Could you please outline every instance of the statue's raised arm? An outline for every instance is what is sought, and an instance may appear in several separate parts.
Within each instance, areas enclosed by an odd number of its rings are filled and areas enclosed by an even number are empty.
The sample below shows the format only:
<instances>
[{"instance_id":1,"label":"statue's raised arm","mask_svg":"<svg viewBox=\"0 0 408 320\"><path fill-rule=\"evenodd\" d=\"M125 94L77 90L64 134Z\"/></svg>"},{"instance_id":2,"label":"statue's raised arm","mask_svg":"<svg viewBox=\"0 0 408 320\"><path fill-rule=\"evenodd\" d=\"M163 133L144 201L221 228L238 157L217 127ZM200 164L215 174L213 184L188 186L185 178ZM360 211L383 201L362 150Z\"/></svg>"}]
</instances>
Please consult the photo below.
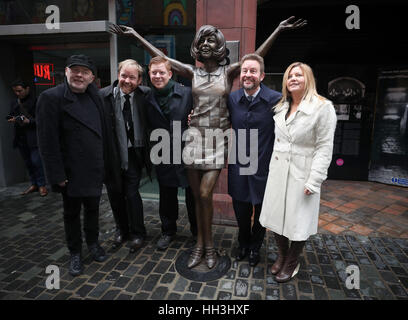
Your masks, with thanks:
<instances>
[{"instance_id":1,"label":"statue's raised arm","mask_svg":"<svg viewBox=\"0 0 408 320\"><path fill-rule=\"evenodd\" d=\"M290 22L296 18L292 15L291 17L281 22L278 26L268 38L268 39L254 52L262 57L264 57L278 36L282 31L298 29L306 25L308 21L301 19L299 19L294 22ZM232 80L239 75L240 63L236 62L229 67L228 77Z\"/></svg>"},{"instance_id":2,"label":"statue's raised arm","mask_svg":"<svg viewBox=\"0 0 408 320\"><path fill-rule=\"evenodd\" d=\"M158 56L162 56L166 58L171 62L173 70L178 74L186 78L191 79L193 76L193 68L191 65L182 63L179 61L168 57L160 50L154 46L149 42L145 39L131 27L121 25L111 24L109 30L111 33L119 35L132 36L136 38L141 44L146 51L153 57Z\"/></svg>"},{"instance_id":3,"label":"statue's raised arm","mask_svg":"<svg viewBox=\"0 0 408 320\"><path fill-rule=\"evenodd\" d=\"M271 35L268 38L256 51L255 53L263 57L264 57L269 50L275 40L282 31L298 29L306 25L307 21L302 19L298 19L298 20L292 23L292 22L295 18L296 17L292 16L291 17L281 22Z\"/></svg>"}]
</instances>

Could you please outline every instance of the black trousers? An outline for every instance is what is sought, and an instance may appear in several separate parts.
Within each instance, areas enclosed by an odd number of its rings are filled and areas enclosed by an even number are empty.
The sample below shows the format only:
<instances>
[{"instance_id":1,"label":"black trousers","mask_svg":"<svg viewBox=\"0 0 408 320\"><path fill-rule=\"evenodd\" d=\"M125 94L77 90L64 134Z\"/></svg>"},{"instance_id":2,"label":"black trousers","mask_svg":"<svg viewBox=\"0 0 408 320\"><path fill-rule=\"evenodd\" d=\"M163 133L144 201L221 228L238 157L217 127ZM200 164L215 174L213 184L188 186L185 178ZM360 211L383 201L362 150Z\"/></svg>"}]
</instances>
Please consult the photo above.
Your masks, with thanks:
<instances>
[{"instance_id":1,"label":"black trousers","mask_svg":"<svg viewBox=\"0 0 408 320\"><path fill-rule=\"evenodd\" d=\"M233 206L239 229L238 241L241 248L248 248L257 251L261 248L265 233L266 229L259 223L259 218L261 211L262 203L255 205L255 206L250 203L233 200ZM251 228L251 218L253 213L253 209L255 209L254 218L254 222Z\"/></svg>"},{"instance_id":2,"label":"black trousers","mask_svg":"<svg viewBox=\"0 0 408 320\"><path fill-rule=\"evenodd\" d=\"M127 210L126 199L124 192L117 192L111 189L109 185L106 185L109 201L111 206L114 219L117 231L119 230L123 238L127 239L130 235L129 226L129 222Z\"/></svg>"},{"instance_id":3,"label":"black trousers","mask_svg":"<svg viewBox=\"0 0 408 320\"><path fill-rule=\"evenodd\" d=\"M138 237L144 238L146 235L146 230L144 224L144 218L143 203L139 191L139 189L143 165L140 155L141 151L138 155L133 148L130 148L128 154L128 169L123 174L123 188L126 200L126 208L129 227L129 231L131 239Z\"/></svg>"},{"instance_id":4,"label":"black trousers","mask_svg":"<svg viewBox=\"0 0 408 320\"><path fill-rule=\"evenodd\" d=\"M159 183L160 197L159 212L162 225L162 233L171 236L176 234L177 230L178 209L178 200L177 196L178 192L178 187L168 187L163 185ZM185 190L185 197L188 217L190 224L190 230L193 236L197 236L197 225L195 211L195 206L194 199L191 188L187 187Z\"/></svg>"},{"instance_id":5,"label":"black trousers","mask_svg":"<svg viewBox=\"0 0 408 320\"><path fill-rule=\"evenodd\" d=\"M84 208L84 232L87 245L89 246L98 242L99 230L99 209L100 197L69 197L66 193L65 189L62 194L64 213L63 211L65 234L67 243L70 253L80 253L82 248L81 220L80 215L82 204Z\"/></svg>"},{"instance_id":6,"label":"black trousers","mask_svg":"<svg viewBox=\"0 0 408 320\"><path fill-rule=\"evenodd\" d=\"M130 238L131 240L137 237L145 238L146 234L146 230L144 224L143 202L139 192L139 188L143 166L141 156L142 150L138 153L132 147L128 151L128 169L122 172L122 192L117 192L111 189L109 185L107 185L107 191L115 222L117 228L121 233L124 238Z\"/></svg>"}]
</instances>

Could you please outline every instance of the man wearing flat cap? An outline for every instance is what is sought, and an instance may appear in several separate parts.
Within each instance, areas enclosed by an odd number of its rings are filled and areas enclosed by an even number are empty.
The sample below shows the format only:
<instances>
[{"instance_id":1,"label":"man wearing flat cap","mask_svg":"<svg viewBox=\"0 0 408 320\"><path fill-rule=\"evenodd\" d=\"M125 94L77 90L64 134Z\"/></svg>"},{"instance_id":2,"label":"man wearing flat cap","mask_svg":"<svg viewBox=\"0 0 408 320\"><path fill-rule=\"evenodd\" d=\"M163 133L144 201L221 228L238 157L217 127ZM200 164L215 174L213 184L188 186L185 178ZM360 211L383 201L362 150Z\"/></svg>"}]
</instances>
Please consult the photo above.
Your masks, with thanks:
<instances>
[{"instance_id":1,"label":"man wearing flat cap","mask_svg":"<svg viewBox=\"0 0 408 320\"><path fill-rule=\"evenodd\" d=\"M101 262L107 258L105 252L98 243L99 227L99 206L104 176L104 159L106 159L106 149L104 145L105 126L101 100L96 86L93 82L95 77L95 67L93 61L85 55L73 55L67 59L64 83L43 92L39 97L37 107L37 130L40 150L48 183L52 186L52 191L62 193L64 225L66 240L71 256L69 271L71 275L76 276L81 274L83 270L82 261L82 243L80 211L84 206L84 229L86 242L92 258L96 261Z\"/></svg>"}]
</instances>

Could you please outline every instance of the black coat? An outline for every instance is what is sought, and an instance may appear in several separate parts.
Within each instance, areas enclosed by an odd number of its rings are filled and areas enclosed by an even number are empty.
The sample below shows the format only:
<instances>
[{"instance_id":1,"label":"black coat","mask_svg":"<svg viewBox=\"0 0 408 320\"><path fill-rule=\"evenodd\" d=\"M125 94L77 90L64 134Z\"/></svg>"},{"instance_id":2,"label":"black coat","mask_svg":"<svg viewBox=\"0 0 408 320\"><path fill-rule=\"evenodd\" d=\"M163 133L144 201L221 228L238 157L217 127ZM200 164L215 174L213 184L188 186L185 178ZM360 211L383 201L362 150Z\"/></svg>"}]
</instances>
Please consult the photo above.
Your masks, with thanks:
<instances>
[{"instance_id":1,"label":"black coat","mask_svg":"<svg viewBox=\"0 0 408 320\"><path fill-rule=\"evenodd\" d=\"M93 84L88 85L87 92L97 107L100 119L94 119L84 118L80 112L83 107L79 102L75 94L71 92L65 79L64 83L43 92L38 99L37 108L37 129L39 146L47 179L55 191L62 191L58 184L68 179L67 188L67 195L73 197L95 197L101 195L104 175L104 158L106 158L106 149L103 145L106 128L104 121L102 102L99 96L97 87ZM100 120L101 131L95 125L95 120Z\"/></svg>"},{"instance_id":2,"label":"black coat","mask_svg":"<svg viewBox=\"0 0 408 320\"><path fill-rule=\"evenodd\" d=\"M165 186L172 187L187 187L188 183L183 163L173 164L173 137L175 136L176 141L181 141L182 134L188 127L187 118L192 109L193 105L192 96L190 87L185 87L175 82L174 91L169 104L169 119L166 118L156 100L152 91L147 97L147 115L151 130L160 129L165 129L169 133L170 139L170 149L165 151L170 152L170 164L161 164L155 165L156 172L159 183ZM181 125L181 132L173 132L173 121L179 121ZM182 152L184 144L180 144L180 152ZM182 154L178 154L178 158L182 160ZM159 142L152 142L153 145Z\"/></svg>"},{"instance_id":3,"label":"black coat","mask_svg":"<svg viewBox=\"0 0 408 320\"><path fill-rule=\"evenodd\" d=\"M15 132L13 142L13 146L14 148L21 144L21 140L25 140L28 146L32 148L37 146L36 118L36 102L37 100L34 94L29 93L29 95L22 102L21 100L23 106L28 113L29 114L25 114L21 109L17 99L11 103L9 115L13 116L17 116L24 115L30 120L30 124L24 124L14 123Z\"/></svg>"},{"instance_id":4,"label":"black coat","mask_svg":"<svg viewBox=\"0 0 408 320\"><path fill-rule=\"evenodd\" d=\"M106 175L105 184L113 191L118 192L122 191L122 173L118 139L116 132L114 101L114 89L118 84L117 79L113 84L99 90L100 97L102 97L105 121L107 129L106 134L106 142L107 152ZM146 105L145 96L150 92L150 88L143 86L139 86L135 91L134 98L136 101L137 109L139 112L139 117L143 125L143 139L146 147L144 150L144 164L148 175L150 176L152 167L149 154L149 130L147 126L146 111Z\"/></svg>"}]
</instances>

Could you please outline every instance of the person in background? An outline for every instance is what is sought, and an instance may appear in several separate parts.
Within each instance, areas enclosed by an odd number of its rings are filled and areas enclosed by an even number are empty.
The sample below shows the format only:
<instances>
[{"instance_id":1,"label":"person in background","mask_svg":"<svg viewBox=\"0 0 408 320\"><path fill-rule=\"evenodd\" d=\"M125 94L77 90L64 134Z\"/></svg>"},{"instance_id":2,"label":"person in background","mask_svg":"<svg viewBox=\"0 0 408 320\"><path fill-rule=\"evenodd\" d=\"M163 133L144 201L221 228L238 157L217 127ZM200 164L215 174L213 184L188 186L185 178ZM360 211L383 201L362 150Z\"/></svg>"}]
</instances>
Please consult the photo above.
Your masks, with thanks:
<instances>
[{"instance_id":1,"label":"person in background","mask_svg":"<svg viewBox=\"0 0 408 320\"><path fill-rule=\"evenodd\" d=\"M229 94L228 105L232 127L235 133L235 137L239 137L238 131L245 130L245 140L238 140L235 157L236 161L228 164L228 193L232 198L233 206L239 229L238 241L239 246L236 258L240 262L248 255L249 265L255 267L260 260L259 252L262 245L266 229L260 225L259 220L268 173L268 168L273 148L274 138L274 124L272 107L281 99L281 94L267 87L261 83L264 78L264 61L262 57L256 54L248 54L241 59L240 84L241 88ZM243 169L249 165L239 163L238 150L247 150L246 154L253 154L247 151L250 148L256 148L257 170L251 173L243 174ZM257 146L251 145L250 129L257 129ZM251 219L254 213L253 226Z\"/></svg>"},{"instance_id":2,"label":"person in background","mask_svg":"<svg viewBox=\"0 0 408 320\"><path fill-rule=\"evenodd\" d=\"M316 85L312 70L308 65L300 62L294 62L285 71L282 84L282 98L275 108L275 139L273 152L269 166L269 173L259 222L266 228L273 231L278 248L278 258L271 268L271 273L276 275L276 282L287 282L296 275L299 269L298 259L309 236L317 233L320 202L320 190L322 182L327 178L327 171L332 159L334 134L337 120L335 111L332 102L319 95L316 90Z\"/></svg>"},{"instance_id":3,"label":"person in background","mask_svg":"<svg viewBox=\"0 0 408 320\"><path fill-rule=\"evenodd\" d=\"M106 131L101 100L96 86L93 82L96 70L93 62L87 55L73 55L67 59L64 83L45 91L39 96L37 108L37 128L40 152L43 160L46 176L53 191L62 193L65 235L71 256L69 271L71 275L78 276L83 272L81 222L80 214L82 205L84 209L84 230L87 245L93 259L98 262L103 262L107 258L104 250L99 244L99 204L102 191L104 175L104 165L106 157L105 136Z\"/></svg>"},{"instance_id":4,"label":"person in background","mask_svg":"<svg viewBox=\"0 0 408 320\"><path fill-rule=\"evenodd\" d=\"M191 233L194 239L197 235L197 224L196 220L194 199L191 188L189 186L184 166L181 160L181 151L184 146L181 146L179 157L181 163L175 163L173 156L174 149L173 140L175 138L181 140L183 132L188 128L187 122L187 118L192 108L192 101L191 88L183 86L172 80L171 63L164 57L157 56L152 58L149 64L149 75L153 88L151 92L147 97L148 104L146 109L147 115L151 130L160 129L166 130L169 134L170 140L170 148L162 151L169 153L169 163L162 163L155 165L156 174L159 182L160 197L159 212L162 225L162 235L157 244L158 250L166 250L174 238L177 231L178 207L178 200L177 196L179 187L185 188L185 198ZM175 131L179 126L180 132Z\"/></svg>"},{"instance_id":5,"label":"person in background","mask_svg":"<svg viewBox=\"0 0 408 320\"><path fill-rule=\"evenodd\" d=\"M42 161L40 155L37 142L36 123L36 102L37 100L28 83L20 79L16 79L11 85L13 91L17 98L11 105L9 114L7 117L7 121L14 124L15 131L13 143L13 148L18 148L28 170L31 182L31 186L21 194L24 195L34 192L38 190L42 197L48 194Z\"/></svg>"}]
</instances>

